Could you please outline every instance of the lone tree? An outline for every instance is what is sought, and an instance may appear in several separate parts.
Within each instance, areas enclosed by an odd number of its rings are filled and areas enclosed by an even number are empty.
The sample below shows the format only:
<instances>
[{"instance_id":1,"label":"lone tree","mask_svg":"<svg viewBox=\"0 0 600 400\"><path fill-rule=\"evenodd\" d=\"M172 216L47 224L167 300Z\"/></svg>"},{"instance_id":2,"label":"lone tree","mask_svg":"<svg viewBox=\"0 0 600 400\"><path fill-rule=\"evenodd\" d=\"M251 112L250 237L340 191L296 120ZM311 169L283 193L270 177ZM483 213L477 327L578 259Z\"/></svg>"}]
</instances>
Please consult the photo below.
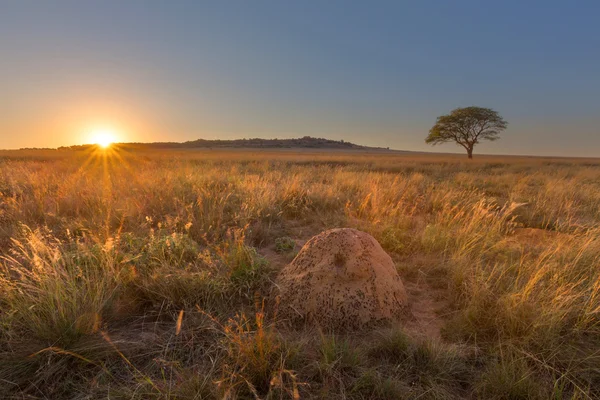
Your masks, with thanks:
<instances>
[{"instance_id":1,"label":"lone tree","mask_svg":"<svg viewBox=\"0 0 600 400\"><path fill-rule=\"evenodd\" d=\"M438 117L436 123L430 130L425 142L434 145L453 141L467 150L468 158L472 158L473 150L474 146L482 140L487 140L494 141L499 139L499 133L507 127L507 122L493 109L472 106L470 107L454 109L449 115L445 115Z\"/></svg>"}]
</instances>

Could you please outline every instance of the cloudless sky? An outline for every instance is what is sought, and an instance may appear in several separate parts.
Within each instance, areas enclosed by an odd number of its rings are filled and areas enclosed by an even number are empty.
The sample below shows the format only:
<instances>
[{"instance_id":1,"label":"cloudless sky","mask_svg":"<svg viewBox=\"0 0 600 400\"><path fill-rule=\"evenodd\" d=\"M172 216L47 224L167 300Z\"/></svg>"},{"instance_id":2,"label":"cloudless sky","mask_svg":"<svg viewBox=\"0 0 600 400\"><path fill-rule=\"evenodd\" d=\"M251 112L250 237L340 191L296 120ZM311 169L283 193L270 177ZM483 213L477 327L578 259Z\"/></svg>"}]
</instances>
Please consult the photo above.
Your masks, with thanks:
<instances>
[{"instance_id":1,"label":"cloudless sky","mask_svg":"<svg viewBox=\"0 0 600 400\"><path fill-rule=\"evenodd\" d=\"M510 122L500 141L478 146L481 153L600 156L600 1L486 1L482 0L398 1L224 1L80 0L66 1L0 0L0 148L51 147L89 142L89 131L101 127L115 129L122 141L182 141L200 138L293 137L308 135L408 150L463 151L452 144L432 148L423 142L436 117L458 107L474 105L494 108Z\"/></svg>"}]
</instances>

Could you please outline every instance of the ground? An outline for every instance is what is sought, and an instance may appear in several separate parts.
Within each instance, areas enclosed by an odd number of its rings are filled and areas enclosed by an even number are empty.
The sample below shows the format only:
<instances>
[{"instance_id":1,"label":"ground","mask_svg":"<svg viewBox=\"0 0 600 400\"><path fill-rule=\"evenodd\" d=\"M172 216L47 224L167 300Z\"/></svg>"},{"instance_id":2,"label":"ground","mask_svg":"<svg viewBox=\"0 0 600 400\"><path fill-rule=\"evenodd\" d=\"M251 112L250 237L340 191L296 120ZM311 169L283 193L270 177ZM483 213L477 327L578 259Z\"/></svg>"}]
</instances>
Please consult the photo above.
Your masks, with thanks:
<instances>
[{"instance_id":1,"label":"ground","mask_svg":"<svg viewBox=\"0 0 600 400\"><path fill-rule=\"evenodd\" d=\"M358 151L349 152L225 150L129 152L115 150L0 152L0 392L7 398L57 399L136 398L143 399L258 398L554 399L599 398L600 374L600 160L485 156L469 160L461 156ZM277 274L312 236L333 227L352 227L372 234L393 259L409 295L409 313L392 325L355 332L331 332L327 327L291 329L278 318Z\"/></svg>"}]
</instances>

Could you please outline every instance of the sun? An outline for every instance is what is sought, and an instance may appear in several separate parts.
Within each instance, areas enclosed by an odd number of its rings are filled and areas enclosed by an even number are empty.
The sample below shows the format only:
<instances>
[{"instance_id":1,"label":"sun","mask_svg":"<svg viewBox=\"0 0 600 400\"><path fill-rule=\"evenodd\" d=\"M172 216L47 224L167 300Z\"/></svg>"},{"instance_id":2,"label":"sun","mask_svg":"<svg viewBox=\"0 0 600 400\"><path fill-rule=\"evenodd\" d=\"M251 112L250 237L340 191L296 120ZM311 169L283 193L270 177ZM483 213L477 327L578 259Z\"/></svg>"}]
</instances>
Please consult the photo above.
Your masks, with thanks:
<instances>
[{"instance_id":1,"label":"sun","mask_svg":"<svg viewBox=\"0 0 600 400\"><path fill-rule=\"evenodd\" d=\"M115 132L111 130L105 129L101 129L92 131L91 136L93 143L104 149L108 148L114 143L116 136Z\"/></svg>"}]
</instances>

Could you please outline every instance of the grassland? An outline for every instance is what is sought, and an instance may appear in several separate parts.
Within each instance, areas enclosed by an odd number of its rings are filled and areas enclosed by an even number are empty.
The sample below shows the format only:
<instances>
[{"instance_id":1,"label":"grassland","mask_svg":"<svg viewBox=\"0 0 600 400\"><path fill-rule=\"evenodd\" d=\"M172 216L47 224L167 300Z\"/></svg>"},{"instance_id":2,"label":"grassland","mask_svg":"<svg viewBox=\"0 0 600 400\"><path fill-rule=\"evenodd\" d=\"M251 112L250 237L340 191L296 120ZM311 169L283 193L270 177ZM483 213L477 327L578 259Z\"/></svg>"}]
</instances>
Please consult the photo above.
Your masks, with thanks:
<instances>
[{"instance_id":1,"label":"grassland","mask_svg":"<svg viewBox=\"0 0 600 400\"><path fill-rule=\"evenodd\" d=\"M451 399L583 399L600 398L600 160L505 157L481 157L471 161L455 156L356 152L329 153L285 151L181 151L129 153L112 149L106 152L0 152L0 392L5 399L202 399L206 398ZM275 279L278 270L291 259L309 237L331 227L354 227L373 234L394 260L408 290L412 316L394 326L367 332L343 333L314 328L291 330L278 320Z\"/></svg>"}]
</instances>

